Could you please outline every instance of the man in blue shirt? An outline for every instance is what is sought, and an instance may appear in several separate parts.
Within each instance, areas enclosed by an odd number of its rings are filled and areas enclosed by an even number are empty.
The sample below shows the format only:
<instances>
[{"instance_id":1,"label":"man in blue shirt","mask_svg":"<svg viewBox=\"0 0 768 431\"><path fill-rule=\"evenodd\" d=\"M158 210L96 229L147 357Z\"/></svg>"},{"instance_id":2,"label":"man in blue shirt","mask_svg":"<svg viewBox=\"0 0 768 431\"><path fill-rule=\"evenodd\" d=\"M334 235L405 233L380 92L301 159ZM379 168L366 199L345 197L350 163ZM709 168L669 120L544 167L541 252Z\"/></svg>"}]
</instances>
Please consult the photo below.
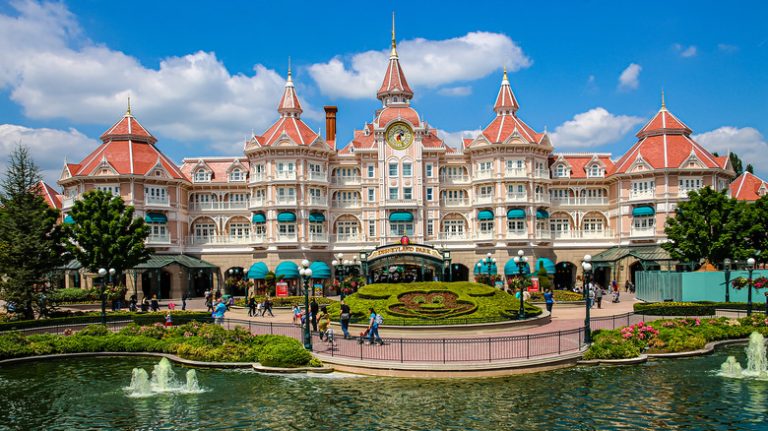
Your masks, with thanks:
<instances>
[{"instance_id":1,"label":"man in blue shirt","mask_svg":"<svg viewBox=\"0 0 768 431\"><path fill-rule=\"evenodd\" d=\"M227 307L223 300L224 299L218 299L212 315L213 319L214 317L214 322L217 324L223 325L223 321L226 310L227 312Z\"/></svg>"},{"instance_id":2,"label":"man in blue shirt","mask_svg":"<svg viewBox=\"0 0 768 431\"><path fill-rule=\"evenodd\" d=\"M379 335L378 330L381 319L378 317L373 308L369 308L370 317L369 324L369 338L370 344L378 343L384 345L383 341Z\"/></svg>"}]
</instances>

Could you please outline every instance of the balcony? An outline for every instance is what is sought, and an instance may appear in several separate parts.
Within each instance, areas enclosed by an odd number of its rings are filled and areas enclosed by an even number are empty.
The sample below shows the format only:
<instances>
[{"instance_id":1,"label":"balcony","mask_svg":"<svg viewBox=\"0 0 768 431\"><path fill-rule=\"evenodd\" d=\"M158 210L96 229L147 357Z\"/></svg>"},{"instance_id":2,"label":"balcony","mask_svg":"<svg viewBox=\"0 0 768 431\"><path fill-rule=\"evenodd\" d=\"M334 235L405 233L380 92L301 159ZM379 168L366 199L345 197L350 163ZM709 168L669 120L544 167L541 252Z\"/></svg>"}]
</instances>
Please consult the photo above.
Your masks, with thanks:
<instances>
[{"instance_id":1,"label":"balcony","mask_svg":"<svg viewBox=\"0 0 768 431\"><path fill-rule=\"evenodd\" d=\"M275 205L284 206L294 206L298 203L295 196L278 196L275 201Z\"/></svg>"},{"instance_id":2,"label":"balcony","mask_svg":"<svg viewBox=\"0 0 768 431\"><path fill-rule=\"evenodd\" d=\"M386 206L405 207L416 207L418 202L414 199L388 199L384 202Z\"/></svg>"},{"instance_id":3,"label":"balcony","mask_svg":"<svg viewBox=\"0 0 768 431\"><path fill-rule=\"evenodd\" d=\"M298 242L298 235L295 233L278 233L276 236L275 241L279 243L291 243Z\"/></svg>"},{"instance_id":4,"label":"balcony","mask_svg":"<svg viewBox=\"0 0 768 431\"><path fill-rule=\"evenodd\" d=\"M534 178L541 179L550 179L550 172L547 170L536 170L534 173Z\"/></svg>"},{"instance_id":5,"label":"balcony","mask_svg":"<svg viewBox=\"0 0 768 431\"><path fill-rule=\"evenodd\" d=\"M629 197L629 201L638 200L647 200L654 199L655 195L655 189L651 189L649 190L630 190Z\"/></svg>"},{"instance_id":6,"label":"balcony","mask_svg":"<svg viewBox=\"0 0 768 431\"><path fill-rule=\"evenodd\" d=\"M438 232L438 241L464 241L469 239L469 236L464 232Z\"/></svg>"},{"instance_id":7,"label":"balcony","mask_svg":"<svg viewBox=\"0 0 768 431\"><path fill-rule=\"evenodd\" d=\"M492 204L493 202L493 195L478 195L475 199L475 204Z\"/></svg>"},{"instance_id":8,"label":"balcony","mask_svg":"<svg viewBox=\"0 0 768 431\"><path fill-rule=\"evenodd\" d=\"M251 183L265 181L266 177L263 172L258 172L260 173L252 173L250 177L250 181Z\"/></svg>"},{"instance_id":9,"label":"balcony","mask_svg":"<svg viewBox=\"0 0 768 431\"><path fill-rule=\"evenodd\" d=\"M359 185L361 181L360 176L331 176L331 184L336 185L342 186L355 185Z\"/></svg>"},{"instance_id":10,"label":"balcony","mask_svg":"<svg viewBox=\"0 0 768 431\"><path fill-rule=\"evenodd\" d=\"M475 172L473 180L479 180L492 179L493 177L493 171L491 170L479 170Z\"/></svg>"},{"instance_id":11,"label":"balcony","mask_svg":"<svg viewBox=\"0 0 768 431\"><path fill-rule=\"evenodd\" d=\"M318 243L326 243L329 241L329 237L327 233L319 233L311 232L310 231L308 240L309 242Z\"/></svg>"},{"instance_id":12,"label":"balcony","mask_svg":"<svg viewBox=\"0 0 768 431\"><path fill-rule=\"evenodd\" d=\"M323 196L310 196L309 203L309 205L314 206L327 206L327 197Z\"/></svg>"},{"instance_id":13,"label":"balcony","mask_svg":"<svg viewBox=\"0 0 768 431\"><path fill-rule=\"evenodd\" d=\"M583 198L579 198L581 203L579 204L589 206L594 206L607 205L608 203L608 198L606 197L581 197Z\"/></svg>"},{"instance_id":14,"label":"balcony","mask_svg":"<svg viewBox=\"0 0 768 431\"><path fill-rule=\"evenodd\" d=\"M538 194L534 196L534 202L539 203L549 204L550 200L549 196L548 195Z\"/></svg>"},{"instance_id":15,"label":"balcony","mask_svg":"<svg viewBox=\"0 0 768 431\"><path fill-rule=\"evenodd\" d=\"M527 177L527 173L526 169L522 168L515 168L511 169L506 169L505 172L505 177L508 178L522 178Z\"/></svg>"},{"instance_id":16,"label":"balcony","mask_svg":"<svg viewBox=\"0 0 768 431\"><path fill-rule=\"evenodd\" d=\"M594 206L607 205L608 201L607 197L582 197L578 198L572 197L551 197L550 201L552 205L559 206Z\"/></svg>"},{"instance_id":17,"label":"balcony","mask_svg":"<svg viewBox=\"0 0 768 431\"><path fill-rule=\"evenodd\" d=\"M73 196L71 197L65 197L62 201L62 208L69 208L73 206L75 201L78 199L78 196Z\"/></svg>"},{"instance_id":18,"label":"balcony","mask_svg":"<svg viewBox=\"0 0 768 431\"><path fill-rule=\"evenodd\" d=\"M203 212L208 211L235 210L244 210L248 209L249 203L246 201L234 201L230 202L191 202L189 206L189 211L199 211Z\"/></svg>"},{"instance_id":19,"label":"balcony","mask_svg":"<svg viewBox=\"0 0 768 431\"><path fill-rule=\"evenodd\" d=\"M527 193L523 192L515 192L511 193L507 193L506 196L506 201L509 202L527 202Z\"/></svg>"},{"instance_id":20,"label":"balcony","mask_svg":"<svg viewBox=\"0 0 768 431\"><path fill-rule=\"evenodd\" d=\"M296 180L296 171L277 171L275 175L274 179L279 181L292 180Z\"/></svg>"},{"instance_id":21,"label":"balcony","mask_svg":"<svg viewBox=\"0 0 768 431\"><path fill-rule=\"evenodd\" d=\"M266 237L265 233L261 232L263 233L255 233L251 234L250 239L250 244L254 245L255 244L262 244L266 243Z\"/></svg>"},{"instance_id":22,"label":"balcony","mask_svg":"<svg viewBox=\"0 0 768 431\"><path fill-rule=\"evenodd\" d=\"M470 203L468 198L446 198L441 201L443 206L448 207L464 207L469 206L469 202Z\"/></svg>"},{"instance_id":23,"label":"balcony","mask_svg":"<svg viewBox=\"0 0 768 431\"><path fill-rule=\"evenodd\" d=\"M251 197L249 204L251 208L259 208L265 206L266 202L266 201L263 196L258 196L260 197Z\"/></svg>"},{"instance_id":24,"label":"balcony","mask_svg":"<svg viewBox=\"0 0 768 431\"><path fill-rule=\"evenodd\" d=\"M190 245L245 245L254 242L251 235L218 235L214 236L188 236L186 243Z\"/></svg>"},{"instance_id":25,"label":"balcony","mask_svg":"<svg viewBox=\"0 0 768 431\"><path fill-rule=\"evenodd\" d=\"M630 231L630 237L651 237L656 236L656 230L653 226L651 227L632 227Z\"/></svg>"},{"instance_id":26,"label":"balcony","mask_svg":"<svg viewBox=\"0 0 768 431\"><path fill-rule=\"evenodd\" d=\"M150 234L147 239L146 243L149 245L162 244L171 244L170 235L167 231L166 233L156 234Z\"/></svg>"},{"instance_id":27,"label":"balcony","mask_svg":"<svg viewBox=\"0 0 768 431\"><path fill-rule=\"evenodd\" d=\"M535 236L536 239L543 240L551 240L553 236L553 232L548 229L543 229L541 230L537 230Z\"/></svg>"},{"instance_id":28,"label":"balcony","mask_svg":"<svg viewBox=\"0 0 768 431\"><path fill-rule=\"evenodd\" d=\"M693 191L697 191L697 192L701 190L701 188L679 188L678 193L678 197L683 198L688 198L688 193Z\"/></svg>"},{"instance_id":29,"label":"balcony","mask_svg":"<svg viewBox=\"0 0 768 431\"><path fill-rule=\"evenodd\" d=\"M308 179L312 181L327 182L327 174L326 172L322 172L310 171L309 174Z\"/></svg>"},{"instance_id":30,"label":"balcony","mask_svg":"<svg viewBox=\"0 0 768 431\"><path fill-rule=\"evenodd\" d=\"M524 230L520 231L521 230L515 230L513 231L508 231L506 235L506 239L509 240L527 240L528 238L528 232Z\"/></svg>"},{"instance_id":31,"label":"balcony","mask_svg":"<svg viewBox=\"0 0 768 431\"><path fill-rule=\"evenodd\" d=\"M469 184L469 177L466 175L445 175L440 177L440 182L445 185L465 184Z\"/></svg>"},{"instance_id":32,"label":"balcony","mask_svg":"<svg viewBox=\"0 0 768 431\"><path fill-rule=\"evenodd\" d=\"M490 241L494 240L494 233L493 231L485 232L479 231L474 234L474 240L479 241Z\"/></svg>"},{"instance_id":33,"label":"balcony","mask_svg":"<svg viewBox=\"0 0 768 431\"><path fill-rule=\"evenodd\" d=\"M336 234L331 238L333 242L338 243L357 243L362 242L362 237L356 233L350 234Z\"/></svg>"},{"instance_id":34,"label":"balcony","mask_svg":"<svg viewBox=\"0 0 768 431\"><path fill-rule=\"evenodd\" d=\"M168 196L163 196L159 197L155 196L145 195L145 205L163 206L167 206L166 207L170 205Z\"/></svg>"},{"instance_id":35,"label":"balcony","mask_svg":"<svg viewBox=\"0 0 768 431\"><path fill-rule=\"evenodd\" d=\"M333 200L332 203L332 207L335 208L360 208L361 204L360 200L354 199L356 200Z\"/></svg>"}]
</instances>

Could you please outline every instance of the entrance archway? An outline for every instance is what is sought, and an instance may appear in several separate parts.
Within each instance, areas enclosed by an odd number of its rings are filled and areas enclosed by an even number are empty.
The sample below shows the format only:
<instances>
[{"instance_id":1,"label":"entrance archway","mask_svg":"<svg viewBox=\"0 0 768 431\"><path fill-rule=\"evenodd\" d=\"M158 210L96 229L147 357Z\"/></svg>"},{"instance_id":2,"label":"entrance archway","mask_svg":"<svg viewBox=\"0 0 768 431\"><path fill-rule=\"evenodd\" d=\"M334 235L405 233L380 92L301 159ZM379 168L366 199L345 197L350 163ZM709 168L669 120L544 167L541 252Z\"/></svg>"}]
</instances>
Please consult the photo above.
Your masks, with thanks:
<instances>
[{"instance_id":1,"label":"entrance archway","mask_svg":"<svg viewBox=\"0 0 768 431\"><path fill-rule=\"evenodd\" d=\"M367 277L375 283L397 283L442 280L445 276L443 253L429 245L404 243L379 247L368 254L367 267Z\"/></svg>"},{"instance_id":2,"label":"entrance archway","mask_svg":"<svg viewBox=\"0 0 768 431\"><path fill-rule=\"evenodd\" d=\"M574 286L575 279L576 273L576 268L575 264L568 262L560 262L556 264L556 268L554 280L554 285L555 289L563 289L572 290Z\"/></svg>"},{"instance_id":3,"label":"entrance archway","mask_svg":"<svg viewBox=\"0 0 768 431\"><path fill-rule=\"evenodd\" d=\"M452 267L452 281L469 281L469 269L466 265L459 263L455 263L451 265Z\"/></svg>"},{"instance_id":4,"label":"entrance archway","mask_svg":"<svg viewBox=\"0 0 768 431\"><path fill-rule=\"evenodd\" d=\"M246 288L244 283L241 283L245 275L245 271L243 267L231 267L225 271L225 284L227 288L229 294L235 296L245 296L247 288Z\"/></svg>"},{"instance_id":5,"label":"entrance archway","mask_svg":"<svg viewBox=\"0 0 768 431\"><path fill-rule=\"evenodd\" d=\"M193 280L193 291L195 297L203 297L206 290L212 290L212 280L210 272L201 270L195 272Z\"/></svg>"}]
</instances>

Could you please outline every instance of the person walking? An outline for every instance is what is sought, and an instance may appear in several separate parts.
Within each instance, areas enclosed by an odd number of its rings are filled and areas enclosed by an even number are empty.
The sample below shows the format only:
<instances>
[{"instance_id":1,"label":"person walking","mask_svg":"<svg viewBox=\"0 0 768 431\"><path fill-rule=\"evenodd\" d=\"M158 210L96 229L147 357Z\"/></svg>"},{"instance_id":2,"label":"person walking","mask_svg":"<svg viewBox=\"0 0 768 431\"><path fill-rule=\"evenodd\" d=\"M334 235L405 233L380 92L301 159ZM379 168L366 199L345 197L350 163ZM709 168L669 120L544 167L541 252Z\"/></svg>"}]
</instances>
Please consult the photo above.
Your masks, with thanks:
<instances>
[{"instance_id":1,"label":"person walking","mask_svg":"<svg viewBox=\"0 0 768 431\"><path fill-rule=\"evenodd\" d=\"M544 295L543 295L545 300L546 310L551 314L554 302L554 297L553 293L550 289L546 289Z\"/></svg>"},{"instance_id":2,"label":"person walking","mask_svg":"<svg viewBox=\"0 0 768 431\"><path fill-rule=\"evenodd\" d=\"M378 330L381 323L382 325L383 319L379 314L375 313L374 308L369 308L370 318L369 317L368 335L370 344L379 343L380 345L384 345L384 343L380 336Z\"/></svg>"},{"instance_id":3,"label":"person walking","mask_svg":"<svg viewBox=\"0 0 768 431\"><path fill-rule=\"evenodd\" d=\"M318 323L320 341L324 341L325 337L331 322L330 317L325 306L323 306L320 311L320 315L318 317L319 322Z\"/></svg>"},{"instance_id":4,"label":"person walking","mask_svg":"<svg viewBox=\"0 0 768 431\"><path fill-rule=\"evenodd\" d=\"M340 321L341 327L343 334L344 339L350 338L349 329L349 325L351 317L351 311L349 305L345 303L345 301L341 299L340 306Z\"/></svg>"},{"instance_id":5,"label":"person walking","mask_svg":"<svg viewBox=\"0 0 768 431\"><path fill-rule=\"evenodd\" d=\"M224 319L225 314L227 310L226 303L222 298L218 299L212 315L216 324L223 325Z\"/></svg>"},{"instance_id":6,"label":"person walking","mask_svg":"<svg viewBox=\"0 0 768 431\"><path fill-rule=\"evenodd\" d=\"M182 311L186 310L186 303L188 299L188 295L187 292L184 292L182 296Z\"/></svg>"},{"instance_id":7,"label":"person walking","mask_svg":"<svg viewBox=\"0 0 768 431\"><path fill-rule=\"evenodd\" d=\"M208 294L205 299L206 307L207 307L207 311L212 313L214 310L214 306L212 297L210 294L210 292L208 292Z\"/></svg>"},{"instance_id":8,"label":"person walking","mask_svg":"<svg viewBox=\"0 0 768 431\"><path fill-rule=\"evenodd\" d=\"M310 317L312 325L312 330L316 332L317 330L317 315L319 310L319 306L314 297L313 296L311 304L310 305Z\"/></svg>"},{"instance_id":9,"label":"person walking","mask_svg":"<svg viewBox=\"0 0 768 431\"><path fill-rule=\"evenodd\" d=\"M586 285L588 301L589 301L589 308L593 308L595 304L595 289L594 284L590 283Z\"/></svg>"},{"instance_id":10,"label":"person walking","mask_svg":"<svg viewBox=\"0 0 768 431\"><path fill-rule=\"evenodd\" d=\"M151 310L154 312L159 311L159 302L157 298L157 295L153 295L151 301Z\"/></svg>"},{"instance_id":11,"label":"person walking","mask_svg":"<svg viewBox=\"0 0 768 431\"><path fill-rule=\"evenodd\" d=\"M624 289L625 287L625 293L628 293L630 290L630 284L631 284L629 279L628 278L625 282Z\"/></svg>"},{"instance_id":12,"label":"person walking","mask_svg":"<svg viewBox=\"0 0 768 431\"><path fill-rule=\"evenodd\" d=\"M249 317L254 317L258 316L256 306L256 301L255 296L251 295L248 300L248 305L249 309L248 314Z\"/></svg>"},{"instance_id":13,"label":"person walking","mask_svg":"<svg viewBox=\"0 0 768 431\"><path fill-rule=\"evenodd\" d=\"M263 305L264 309L261 313L263 317L266 313L270 313L270 317L274 317L274 315L272 311L273 304L270 297L268 296L264 299Z\"/></svg>"},{"instance_id":14,"label":"person walking","mask_svg":"<svg viewBox=\"0 0 768 431\"><path fill-rule=\"evenodd\" d=\"M302 311L298 304L294 304L292 311L293 317L293 324L296 324L297 320L301 319Z\"/></svg>"},{"instance_id":15,"label":"person walking","mask_svg":"<svg viewBox=\"0 0 768 431\"><path fill-rule=\"evenodd\" d=\"M595 298L598 310L599 308L600 310L604 292L603 291L602 287L598 284L596 284L595 287Z\"/></svg>"}]
</instances>

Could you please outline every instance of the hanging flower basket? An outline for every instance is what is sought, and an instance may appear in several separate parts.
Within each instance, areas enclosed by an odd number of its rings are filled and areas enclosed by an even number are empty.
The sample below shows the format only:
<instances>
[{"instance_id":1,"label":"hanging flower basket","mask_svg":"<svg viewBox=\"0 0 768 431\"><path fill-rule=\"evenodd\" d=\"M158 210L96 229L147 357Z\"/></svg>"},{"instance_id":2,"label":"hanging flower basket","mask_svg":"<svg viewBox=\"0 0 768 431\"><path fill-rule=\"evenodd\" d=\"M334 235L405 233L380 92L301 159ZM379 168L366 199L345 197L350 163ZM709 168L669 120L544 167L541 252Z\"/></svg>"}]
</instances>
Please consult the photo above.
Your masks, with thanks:
<instances>
[{"instance_id":1,"label":"hanging flower basket","mask_svg":"<svg viewBox=\"0 0 768 431\"><path fill-rule=\"evenodd\" d=\"M737 277L731 281L731 286L735 289L741 289L747 287L748 283L748 279L745 277Z\"/></svg>"},{"instance_id":2,"label":"hanging flower basket","mask_svg":"<svg viewBox=\"0 0 768 431\"><path fill-rule=\"evenodd\" d=\"M754 288L759 289L765 288L768 287L768 277L761 276L753 280L753 284Z\"/></svg>"}]
</instances>

